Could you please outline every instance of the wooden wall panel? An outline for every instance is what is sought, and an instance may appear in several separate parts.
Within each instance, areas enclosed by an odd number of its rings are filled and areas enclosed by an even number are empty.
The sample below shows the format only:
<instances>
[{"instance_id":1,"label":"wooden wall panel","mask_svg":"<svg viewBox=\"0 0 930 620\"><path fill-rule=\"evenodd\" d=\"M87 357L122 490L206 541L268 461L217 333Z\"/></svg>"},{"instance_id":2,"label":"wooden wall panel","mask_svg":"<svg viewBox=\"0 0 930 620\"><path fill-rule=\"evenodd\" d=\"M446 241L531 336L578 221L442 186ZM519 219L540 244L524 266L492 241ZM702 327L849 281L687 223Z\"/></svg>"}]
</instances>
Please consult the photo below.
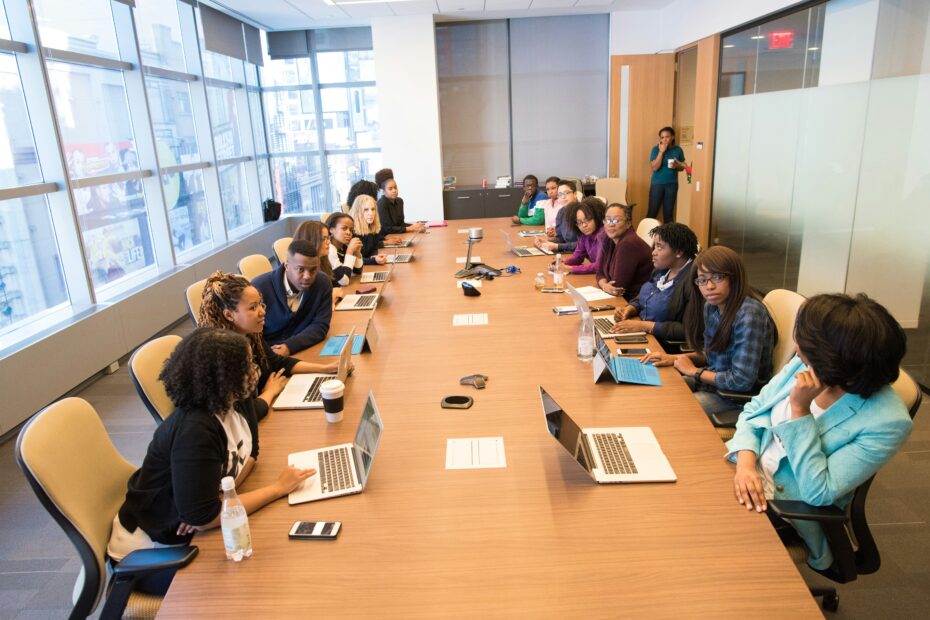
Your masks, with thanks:
<instances>
[{"instance_id":1,"label":"wooden wall panel","mask_svg":"<svg viewBox=\"0 0 930 620\"><path fill-rule=\"evenodd\" d=\"M697 42L698 52L695 97L694 144L688 153L693 162L693 176L691 185L684 184L680 185L680 190L689 189L692 193L691 201L690 224L703 247L707 247L710 236L711 209L717 100L717 85L720 39L719 35L713 35ZM696 149L697 142L702 142L704 147L700 150Z\"/></svg>"},{"instance_id":2,"label":"wooden wall panel","mask_svg":"<svg viewBox=\"0 0 930 620\"><path fill-rule=\"evenodd\" d=\"M672 124L675 73L674 66L675 54L651 54L646 55L623 55L611 57L611 93L610 132L611 155L609 169L613 175L623 176L618 163L620 125L619 110L621 96L620 71L623 65L629 66L627 169L627 200L637 205L634 211L634 226L646 215L651 172L649 159L650 149L657 141L658 129Z\"/></svg>"}]
</instances>

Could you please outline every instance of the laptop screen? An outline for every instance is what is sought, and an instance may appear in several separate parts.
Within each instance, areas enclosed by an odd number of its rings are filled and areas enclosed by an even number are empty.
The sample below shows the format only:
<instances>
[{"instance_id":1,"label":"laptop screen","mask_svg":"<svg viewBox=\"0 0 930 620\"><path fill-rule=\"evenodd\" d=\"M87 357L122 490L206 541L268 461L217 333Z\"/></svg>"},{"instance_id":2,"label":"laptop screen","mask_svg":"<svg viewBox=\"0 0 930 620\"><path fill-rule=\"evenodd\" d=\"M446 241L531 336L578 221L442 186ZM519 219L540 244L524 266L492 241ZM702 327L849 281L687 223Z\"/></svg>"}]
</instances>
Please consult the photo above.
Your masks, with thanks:
<instances>
[{"instance_id":1,"label":"laptop screen","mask_svg":"<svg viewBox=\"0 0 930 620\"><path fill-rule=\"evenodd\" d=\"M576 461L593 477L591 459L587 453L587 449L582 430L540 385L539 389L548 432L553 436L565 450L569 452Z\"/></svg>"},{"instance_id":2,"label":"laptop screen","mask_svg":"<svg viewBox=\"0 0 930 620\"><path fill-rule=\"evenodd\" d=\"M372 393L370 392L359 421L354 443L357 470L362 486L366 484L379 443L383 428L382 422Z\"/></svg>"}]
</instances>

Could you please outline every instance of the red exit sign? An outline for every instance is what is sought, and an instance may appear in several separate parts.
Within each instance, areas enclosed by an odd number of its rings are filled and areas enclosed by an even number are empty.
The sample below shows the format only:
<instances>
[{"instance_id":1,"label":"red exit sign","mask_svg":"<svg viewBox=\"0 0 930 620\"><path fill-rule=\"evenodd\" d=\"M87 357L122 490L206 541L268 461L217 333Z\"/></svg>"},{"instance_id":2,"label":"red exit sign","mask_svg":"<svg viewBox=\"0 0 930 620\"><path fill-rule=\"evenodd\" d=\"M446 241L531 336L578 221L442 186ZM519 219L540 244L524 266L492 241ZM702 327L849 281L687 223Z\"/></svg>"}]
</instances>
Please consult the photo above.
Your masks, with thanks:
<instances>
[{"instance_id":1,"label":"red exit sign","mask_svg":"<svg viewBox=\"0 0 930 620\"><path fill-rule=\"evenodd\" d=\"M770 50L781 49L789 49L793 48L794 36L794 31L776 31L768 33L769 47Z\"/></svg>"}]
</instances>

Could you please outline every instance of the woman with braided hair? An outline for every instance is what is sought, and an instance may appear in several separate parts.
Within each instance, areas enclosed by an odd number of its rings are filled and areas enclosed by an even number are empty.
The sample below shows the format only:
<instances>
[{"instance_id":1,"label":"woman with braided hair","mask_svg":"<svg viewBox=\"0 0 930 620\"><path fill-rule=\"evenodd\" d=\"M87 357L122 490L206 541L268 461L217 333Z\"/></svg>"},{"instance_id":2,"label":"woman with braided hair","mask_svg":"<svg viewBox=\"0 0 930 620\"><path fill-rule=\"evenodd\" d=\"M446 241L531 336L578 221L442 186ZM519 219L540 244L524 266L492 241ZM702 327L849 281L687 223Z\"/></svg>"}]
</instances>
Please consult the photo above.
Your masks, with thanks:
<instances>
[{"instance_id":1,"label":"woman with braided hair","mask_svg":"<svg viewBox=\"0 0 930 620\"><path fill-rule=\"evenodd\" d=\"M289 376L296 373L333 373L337 371L338 361L324 364L305 362L292 357L283 357L277 354L268 346L263 337L265 306L258 290L243 276L216 271L208 278L202 294L202 302L198 323L199 327L211 327L227 329L246 336L250 342L254 361L261 372L252 397L257 416L260 420L267 414L271 404L284 387Z\"/></svg>"}]
</instances>

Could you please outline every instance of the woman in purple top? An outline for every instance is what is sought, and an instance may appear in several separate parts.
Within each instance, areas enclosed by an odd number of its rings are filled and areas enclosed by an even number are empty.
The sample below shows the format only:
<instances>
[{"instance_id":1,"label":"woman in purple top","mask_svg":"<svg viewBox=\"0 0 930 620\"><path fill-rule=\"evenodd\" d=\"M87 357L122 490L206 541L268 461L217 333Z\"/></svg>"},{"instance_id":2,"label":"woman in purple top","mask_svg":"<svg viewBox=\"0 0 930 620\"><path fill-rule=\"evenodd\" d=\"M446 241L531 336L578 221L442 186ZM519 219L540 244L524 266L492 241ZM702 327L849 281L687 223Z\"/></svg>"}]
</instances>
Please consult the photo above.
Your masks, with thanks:
<instances>
[{"instance_id":1,"label":"woman in purple top","mask_svg":"<svg viewBox=\"0 0 930 620\"><path fill-rule=\"evenodd\" d=\"M642 285L649 280L652 270L651 248L632 229L632 207L613 203L608 206L604 220L605 238L599 257L596 275L598 287L610 295L619 296L624 295L631 299L637 296Z\"/></svg>"},{"instance_id":2,"label":"woman in purple top","mask_svg":"<svg viewBox=\"0 0 930 620\"><path fill-rule=\"evenodd\" d=\"M563 269L564 273L581 274L596 274L598 266L598 259L603 241L606 236L603 226L604 214L604 205L598 198L588 197L580 202L572 202L563 208L567 210L566 216L577 235L577 244L573 254L563 261Z\"/></svg>"}]
</instances>

